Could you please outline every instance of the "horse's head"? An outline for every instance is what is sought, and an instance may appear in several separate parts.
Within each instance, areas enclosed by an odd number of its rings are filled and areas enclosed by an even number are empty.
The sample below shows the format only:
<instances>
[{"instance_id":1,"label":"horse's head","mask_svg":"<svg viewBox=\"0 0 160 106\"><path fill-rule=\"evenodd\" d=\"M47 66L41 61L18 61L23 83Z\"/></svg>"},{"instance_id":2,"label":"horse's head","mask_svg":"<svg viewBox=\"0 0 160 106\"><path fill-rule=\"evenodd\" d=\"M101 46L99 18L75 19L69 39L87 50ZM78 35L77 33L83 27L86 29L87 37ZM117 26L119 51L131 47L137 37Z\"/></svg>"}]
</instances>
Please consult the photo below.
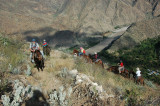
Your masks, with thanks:
<instances>
[{"instance_id":1,"label":"horse's head","mask_svg":"<svg viewBox=\"0 0 160 106\"><path fill-rule=\"evenodd\" d=\"M79 51L75 49L73 51L73 55L75 55L75 53L76 53L78 57Z\"/></svg>"},{"instance_id":2,"label":"horse's head","mask_svg":"<svg viewBox=\"0 0 160 106\"><path fill-rule=\"evenodd\" d=\"M34 57L38 59L39 60L43 59L42 58L42 55L40 51L41 50L35 50L34 55Z\"/></svg>"}]
</instances>

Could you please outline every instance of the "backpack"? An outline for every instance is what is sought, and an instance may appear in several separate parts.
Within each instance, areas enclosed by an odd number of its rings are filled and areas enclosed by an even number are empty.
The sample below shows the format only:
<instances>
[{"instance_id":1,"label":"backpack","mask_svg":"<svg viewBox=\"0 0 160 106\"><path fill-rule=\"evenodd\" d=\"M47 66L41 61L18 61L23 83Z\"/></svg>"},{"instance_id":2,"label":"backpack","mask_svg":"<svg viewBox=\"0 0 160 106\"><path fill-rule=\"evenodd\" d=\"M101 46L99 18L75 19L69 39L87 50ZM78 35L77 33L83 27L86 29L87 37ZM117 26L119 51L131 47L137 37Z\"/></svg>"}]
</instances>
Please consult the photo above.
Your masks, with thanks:
<instances>
[{"instance_id":1,"label":"backpack","mask_svg":"<svg viewBox=\"0 0 160 106\"><path fill-rule=\"evenodd\" d=\"M86 53L84 49L83 51L84 55Z\"/></svg>"},{"instance_id":2,"label":"backpack","mask_svg":"<svg viewBox=\"0 0 160 106\"><path fill-rule=\"evenodd\" d=\"M37 43L35 43L34 47L32 42L31 44L31 48L36 49L37 45Z\"/></svg>"}]
</instances>

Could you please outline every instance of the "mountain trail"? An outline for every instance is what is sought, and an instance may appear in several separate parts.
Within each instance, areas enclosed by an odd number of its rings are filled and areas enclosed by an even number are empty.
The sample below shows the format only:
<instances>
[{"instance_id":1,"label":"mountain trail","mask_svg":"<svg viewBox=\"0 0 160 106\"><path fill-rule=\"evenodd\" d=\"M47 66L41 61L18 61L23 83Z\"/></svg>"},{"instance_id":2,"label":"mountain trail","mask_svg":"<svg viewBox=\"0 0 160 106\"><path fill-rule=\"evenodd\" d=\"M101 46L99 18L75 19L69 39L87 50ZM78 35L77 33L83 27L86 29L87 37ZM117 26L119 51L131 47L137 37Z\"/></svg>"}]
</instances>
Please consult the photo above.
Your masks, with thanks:
<instances>
[{"instance_id":1,"label":"mountain trail","mask_svg":"<svg viewBox=\"0 0 160 106\"><path fill-rule=\"evenodd\" d=\"M113 33L112 34L108 36L108 38L102 41L98 44L86 50L86 54L93 54L95 52L99 52L106 48L107 48L116 40L120 38L123 33L127 30L129 26L128 27L124 27L120 29L113 31Z\"/></svg>"}]
</instances>

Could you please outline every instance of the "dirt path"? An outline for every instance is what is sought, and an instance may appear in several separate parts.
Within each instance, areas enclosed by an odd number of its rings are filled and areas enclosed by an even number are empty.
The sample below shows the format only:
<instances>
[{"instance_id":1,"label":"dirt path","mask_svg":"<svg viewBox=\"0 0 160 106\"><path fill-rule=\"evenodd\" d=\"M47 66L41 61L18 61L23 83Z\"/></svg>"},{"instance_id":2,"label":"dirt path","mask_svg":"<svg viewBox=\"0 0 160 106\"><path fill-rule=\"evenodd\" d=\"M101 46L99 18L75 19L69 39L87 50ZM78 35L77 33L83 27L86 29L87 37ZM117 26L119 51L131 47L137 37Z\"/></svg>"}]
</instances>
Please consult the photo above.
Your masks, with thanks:
<instances>
[{"instance_id":1,"label":"dirt path","mask_svg":"<svg viewBox=\"0 0 160 106\"><path fill-rule=\"evenodd\" d=\"M119 38L120 38L121 35L126 31L128 27L123 27L123 28L113 31L113 33L112 34L108 36L108 38L102 41L98 44L86 50L86 54L94 54L94 52L99 52L106 48L108 48L113 42Z\"/></svg>"}]
</instances>

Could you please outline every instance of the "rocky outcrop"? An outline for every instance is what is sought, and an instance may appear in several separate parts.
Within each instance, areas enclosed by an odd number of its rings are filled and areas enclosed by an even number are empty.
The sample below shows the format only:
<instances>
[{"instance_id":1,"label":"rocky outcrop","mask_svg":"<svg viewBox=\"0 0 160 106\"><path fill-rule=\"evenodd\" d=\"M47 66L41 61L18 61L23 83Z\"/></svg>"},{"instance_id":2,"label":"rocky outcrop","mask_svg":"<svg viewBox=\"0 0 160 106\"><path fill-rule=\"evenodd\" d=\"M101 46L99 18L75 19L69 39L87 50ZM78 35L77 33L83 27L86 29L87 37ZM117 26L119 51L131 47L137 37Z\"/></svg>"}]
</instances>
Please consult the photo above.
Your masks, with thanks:
<instances>
[{"instance_id":1,"label":"rocky outcrop","mask_svg":"<svg viewBox=\"0 0 160 106\"><path fill-rule=\"evenodd\" d=\"M43 90L42 88L37 86L33 86L27 83L27 81L25 81L15 80L11 82L13 86L13 90L12 90L7 94L1 96L1 99L4 106L17 106L21 105L32 106L32 105L39 106L56 106L58 105L63 106L74 105L72 106L79 105L105 105L107 100L110 98L114 98L115 100L115 95L109 94L106 93L106 92L101 85L97 83L92 81L95 78L91 77L90 77L84 74L78 73L79 72L75 69L70 71L65 68L57 75L59 76L63 79L64 78L65 80L70 79L71 79L74 81L70 84L65 84L61 85L58 89L52 89L46 93L48 94L44 96L43 94Z\"/></svg>"},{"instance_id":2,"label":"rocky outcrop","mask_svg":"<svg viewBox=\"0 0 160 106\"><path fill-rule=\"evenodd\" d=\"M148 38L152 38L156 37L160 35L160 17L155 18L150 20L138 22L131 25L128 29L118 40L114 42L110 48L108 50L109 52L113 52L118 50L121 49L125 48L129 48L133 47L138 44L142 41Z\"/></svg>"}]
</instances>

